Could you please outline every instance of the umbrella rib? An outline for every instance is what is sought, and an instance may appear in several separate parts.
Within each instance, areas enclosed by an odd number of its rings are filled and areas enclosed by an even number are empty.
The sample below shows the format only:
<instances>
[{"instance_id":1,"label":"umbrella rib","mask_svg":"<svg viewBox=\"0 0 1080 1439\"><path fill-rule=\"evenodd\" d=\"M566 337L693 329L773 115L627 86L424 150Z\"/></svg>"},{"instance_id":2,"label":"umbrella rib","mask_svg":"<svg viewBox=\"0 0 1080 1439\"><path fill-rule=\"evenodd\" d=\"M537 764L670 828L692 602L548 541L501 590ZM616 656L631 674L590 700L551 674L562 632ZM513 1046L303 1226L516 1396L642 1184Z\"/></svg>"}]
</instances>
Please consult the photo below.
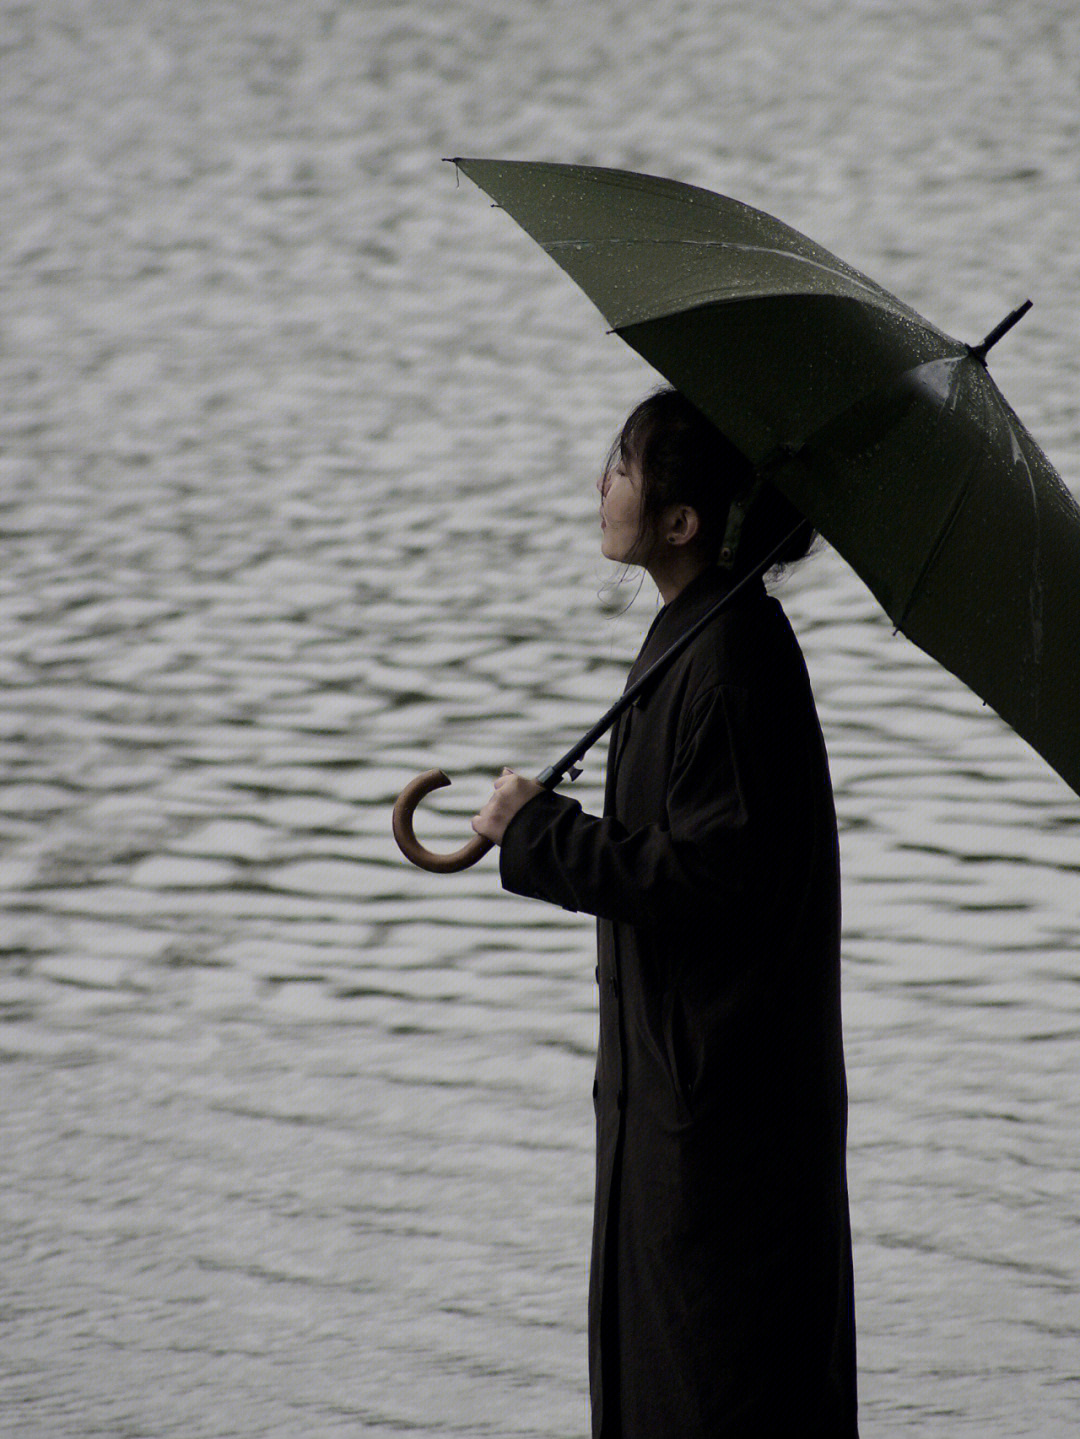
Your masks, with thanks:
<instances>
[{"instance_id":1,"label":"umbrella rib","mask_svg":"<svg viewBox=\"0 0 1080 1439\"><path fill-rule=\"evenodd\" d=\"M894 622L897 629L906 633L904 627L918 593L927 575L933 566L952 528L967 497L971 481L971 470L970 468L953 500L933 544L909 590L900 613Z\"/></svg>"},{"instance_id":2,"label":"umbrella rib","mask_svg":"<svg viewBox=\"0 0 1080 1439\"><path fill-rule=\"evenodd\" d=\"M648 245L731 250L743 253L768 255L806 265L853 284L879 298L888 294L882 288L845 267L838 268L792 251L731 241L679 238L645 238L613 237L604 239L565 239L543 242L543 248L549 252L563 248L580 249L586 246ZM902 308L892 295L888 295L890 303Z\"/></svg>"},{"instance_id":3,"label":"umbrella rib","mask_svg":"<svg viewBox=\"0 0 1080 1439\"><path fill-rule=\"evenodd\" d=\"M1009 436L1014 467L1021 467L1031 500L1032 516L1032 547L1033 559L1031 567L1032 579L1028 594L1031 645L1030 662L1037 672L1042 660L1044 595L1041 581L1042 565L1042 530L1039 499L1029 461L1023 450L1016 428L1003 402L1000 408ZM1035 682L1033 702L1037 714L1039 699L1039 684Z\"/></svg>"}]
</instances>

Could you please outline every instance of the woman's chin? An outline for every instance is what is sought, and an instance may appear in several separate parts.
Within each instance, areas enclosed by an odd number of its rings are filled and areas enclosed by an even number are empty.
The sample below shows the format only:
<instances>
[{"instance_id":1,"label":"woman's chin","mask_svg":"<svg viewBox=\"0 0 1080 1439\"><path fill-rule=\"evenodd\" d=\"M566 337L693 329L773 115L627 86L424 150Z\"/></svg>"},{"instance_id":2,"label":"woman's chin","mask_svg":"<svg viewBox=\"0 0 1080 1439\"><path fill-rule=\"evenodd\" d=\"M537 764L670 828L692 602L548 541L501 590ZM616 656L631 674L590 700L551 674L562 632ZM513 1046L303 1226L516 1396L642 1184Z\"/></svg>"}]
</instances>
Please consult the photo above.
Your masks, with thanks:
<instances>
[{"instance_id":1,"label":"woman's chin","mask_svg":"<svg viewBox=\"0 0 1080 1439\"><path fill-rule=\"evenodd\" d=\"M641 556L635 553L636 546L632 542L620 544L609 536L604 534L601 541L601 554L610 562L627 566L642 566Z\"/></svg>"}]
</instances>

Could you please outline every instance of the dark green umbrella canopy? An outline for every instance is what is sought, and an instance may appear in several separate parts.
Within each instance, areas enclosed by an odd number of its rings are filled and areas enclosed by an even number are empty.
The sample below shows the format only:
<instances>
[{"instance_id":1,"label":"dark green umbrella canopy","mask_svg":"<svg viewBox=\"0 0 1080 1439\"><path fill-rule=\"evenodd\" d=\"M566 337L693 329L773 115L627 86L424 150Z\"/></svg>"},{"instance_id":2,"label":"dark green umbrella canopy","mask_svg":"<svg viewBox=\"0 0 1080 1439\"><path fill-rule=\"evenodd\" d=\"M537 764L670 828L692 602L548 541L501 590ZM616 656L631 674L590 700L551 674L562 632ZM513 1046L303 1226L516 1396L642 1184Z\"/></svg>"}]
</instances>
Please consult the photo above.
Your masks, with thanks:
<instances>
[{"instance_id":1,"label":"dark green umbrella canopy","mask_svg":"<svg viewBox=\"0 0 1080 1439\"><path fill-rule=\"evenodd\" d=\"M672 181L616 170L540 163L460 159L458 167L524 228L589 296L616 332L697 406L783 490L866 582L898 629L975 690L1080 793L1080 508L985 370L984 350L948 337L887 291L780 221L729 198Z\"/></svg>"}]
</instances>

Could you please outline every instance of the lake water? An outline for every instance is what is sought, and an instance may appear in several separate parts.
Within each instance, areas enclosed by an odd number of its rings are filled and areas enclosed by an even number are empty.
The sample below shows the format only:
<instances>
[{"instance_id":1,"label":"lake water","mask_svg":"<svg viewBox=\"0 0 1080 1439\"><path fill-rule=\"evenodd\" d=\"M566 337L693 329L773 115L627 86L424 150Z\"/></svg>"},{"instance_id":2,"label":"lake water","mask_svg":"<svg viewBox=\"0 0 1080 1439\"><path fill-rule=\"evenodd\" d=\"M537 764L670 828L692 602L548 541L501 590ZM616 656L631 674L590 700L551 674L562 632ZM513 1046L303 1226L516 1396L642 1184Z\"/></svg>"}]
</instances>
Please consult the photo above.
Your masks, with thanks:
<instances>
[{"instance_id":1,"label":"lake water","mask_svg":"<svg viewBox=\"0 0 1080 1439\"><path fill-rule=\"evenodd\" d=\"M1080 478L1080 285L1077 278L1080 26L1072 0L611 3L511 0L187 0L0 0L0 536L0 885L0 1146L0 1429L33 1437L582 1436L587 1428L584 1317L592 1174L591 1077L596 1027L591 922L503 895L493 859L455 878L407 867L389 839L389 807L405 779L438 763L456 782L425 805L424 837L455 846L500 765L540 770L608 706L654 610L655 595L614 585L596 551L594 474L616 424L655 379L533 245L440 158L467 153L619 164L701 183L772 211L868 271L949 331L974 341L1030 293L1037 307L994 355L995 376L1068 481ZM1080 1413L1080 803L979 701L892 632L861 583L826 549L779 590L805 647L833 762L845 866L845 999L863 1431L867 1436L1072 1436ZM587 809L601 802L601 752L576 787Z\"/></svg>"}]
</instances>

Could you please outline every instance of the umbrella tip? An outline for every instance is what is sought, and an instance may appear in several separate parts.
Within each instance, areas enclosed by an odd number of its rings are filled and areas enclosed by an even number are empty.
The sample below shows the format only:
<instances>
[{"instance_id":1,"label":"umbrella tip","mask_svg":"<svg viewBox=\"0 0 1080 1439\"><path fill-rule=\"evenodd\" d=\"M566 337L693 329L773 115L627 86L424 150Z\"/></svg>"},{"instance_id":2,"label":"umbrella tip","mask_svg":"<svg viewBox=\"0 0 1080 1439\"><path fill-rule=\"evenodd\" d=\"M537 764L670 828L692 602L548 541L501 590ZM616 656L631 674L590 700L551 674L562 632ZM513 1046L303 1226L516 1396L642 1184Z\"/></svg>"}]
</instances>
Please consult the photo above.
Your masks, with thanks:
<instances>
[{"instance_id":1,"label":"umbrella tip","mask_svg":"<svg viewBox=\"0 0 1080 1439\"><path fill-rule=\"evenodd\" d=\"M969 355L976 360L985 365L985 358L990 348L994 345L1025 316L1033 306L1033 302L1030 298L1011 312L993 329L988 334L979 345L967 347Z\"/></svg>"}]
</instances>

